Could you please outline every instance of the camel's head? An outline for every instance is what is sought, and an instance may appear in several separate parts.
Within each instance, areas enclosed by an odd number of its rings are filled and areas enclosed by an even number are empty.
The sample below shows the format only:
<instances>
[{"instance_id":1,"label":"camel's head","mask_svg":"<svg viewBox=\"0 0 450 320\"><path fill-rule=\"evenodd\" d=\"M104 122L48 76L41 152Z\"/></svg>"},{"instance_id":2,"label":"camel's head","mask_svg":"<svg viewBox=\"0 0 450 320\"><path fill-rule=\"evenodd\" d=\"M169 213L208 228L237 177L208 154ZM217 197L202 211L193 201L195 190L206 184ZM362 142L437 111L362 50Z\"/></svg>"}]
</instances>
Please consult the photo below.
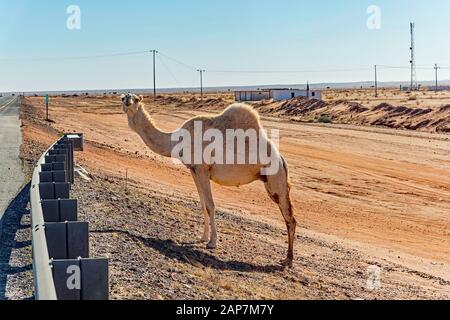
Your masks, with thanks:
<instances>
[{"instance_id":1,"label":"camel's head","mask_svg":"<svg viewBox=\"0 0 450 320\"><path fill-rule=\"evenodd\" d=\"M123 110L127 115L132 116L137 112L140 104L143 100L143 96L138 96L134 94L129 93L121 96L122 102L122 106Z\"/></svg>"},{"instance_id":2,"label":"camel's head","mask_svg":"<svg viewBox=\"0 0 450 320\"><path fill-rule=\"evenodd\" d=\"M129 127L133 130L135 130L135 120L134 118L143 100L143 97L129 93L121 96L122 102L122 106L124 113L126 113L128 117L128 121Z\"/></svg>"}]
</instances>

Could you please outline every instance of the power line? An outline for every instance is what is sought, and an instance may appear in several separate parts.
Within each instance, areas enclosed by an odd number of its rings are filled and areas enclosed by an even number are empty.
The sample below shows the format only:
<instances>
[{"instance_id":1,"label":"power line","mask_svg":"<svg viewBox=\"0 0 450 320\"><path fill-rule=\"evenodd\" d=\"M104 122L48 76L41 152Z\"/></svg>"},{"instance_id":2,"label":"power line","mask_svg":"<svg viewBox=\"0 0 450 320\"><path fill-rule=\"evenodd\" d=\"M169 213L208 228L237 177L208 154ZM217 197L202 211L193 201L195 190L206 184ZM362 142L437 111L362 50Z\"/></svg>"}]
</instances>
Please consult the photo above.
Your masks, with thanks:
<instances>
[{"instance_id":1,"label":"power line","mask_svg":"<svg viewBox=\"0 0 450 320\"><path fill-rule=\"evenodd\" d=\"M159 52L159 54L168 59L191 70L195 71L198 69L188 64L178 60L165 54L161 52Z\"/></svg>"},{"instance_id":2,"label":"power line","mask_svg":"<svg viewBox=\"0 0 450 320\"><path fill-rule=\"evenodd\" d=\"M411 67L407 66L396 66L382 65L378 65L379 68L384 69L408 69Z\"/></svg>"},{"instance_id":3,"label":"power line","mask_svg":"<svg viewBox=\"0 0 450 320\"><path fill-rule=\"evenodd\" d=\"M107 58L129 56L141 55L148 54L149 51L136 51L134 52L128 52L108 54L89 55L81 56L56 57L29 58L0 58L0 61L13 62L18 61L16 62L37 61L54 61L77 60L92 59Z\"/></svg>"},{"instance_id":4,"label":"power line","mask_svg":"<svg viewBox=\"0 0 450 320\"><path fill-rule=\"evenodd\" d=\"M263 73L270 74L277 74L300 73L317 73L340 72L344 72L365 71L369 71L373 69L371 68L354 68L352 69L326 69L318 70L320 69L314 70L210 70L206 70L210 73L250 73L248 74L254 73L259 74Z\"/></svg>"},{"instance_id":5,"label":"power line","mask_svg":"<svg viewBox=\"0 0 450 320\"><path fill-rule=\"evenodd\" d=\"M137 51L117 53L103 54L78 56L56 57L25 58L0 58L0 61L16 61L20 62L27 61L46 61L69 60L95 59L128 56L143 55L156 50L143 50L141 51ZM299 70L221 70L213 69L207 71L211 73L316 73L339 72L368 71L372 68L348 68L346 69L321 69ZM189 64L172 57L159 51L155 51L160 55L172 61L193 71L197 71L197 68ZM411 67L405 66L379 65L376 66L380 69L408 69ZM428 69L431 64L415 65L423 70ZM443 66L442 69L449 69L450 67Z\"/></svg>"},{"instance_id":6,"label":"power line","mask_svg":"<svg viewBox=\"0 0 450 320\"><path fill-rule=\"evenodd\" d=\"M412 67L408 66L394 66L380 65L376 65L380 68L378 69L409 69ZM431 70L432 68L432 66L430 65L421 65L421 67L416 67L417 70Z\"/></svg>"},{"instance_id":7,"label":"power line","mask_svg":"<svg viewBox=\"0 0 450 320\"><path fill-rule=\"evenodd\" d=\"M174 81L178 86L180 86L180 82L178 80L175 76L174 74L168 66L164 61L163 57L160 55L158 55L159 60L168 73L170 74Z\"/></svg>"},{"instance_id":8,"label":"power line","mask_svg":"<svg viewBox=\"0 0 450 320\"><path fill-rule=\"evenodd\" d=\"M121 57L153 54L153 92L156 97L156 60L157 54L160 58L160 62L179 86L179 83L175 75L167 65L164 59L169 60L191 71L200 73L200 90L203 97L203 76L205 72L211 73L244 74L300 74L321 73L360 72L358 71L370 72L374 68L356 68L316 69L294 70L249 70L217 69L199 69L187 63L156 50L143 50L137 51L91 55L85 55L60 57L20 58L0 58L0 62L5 61L15 61L19 62L32 61L58 61L81 60ZM432 65L418 65L415 63L414 40L414 24L411 24L411 53L412 55L411 66L379 65L375 65L375 95L378 95L378 79L379 71L384 69L407 69L411 68L412 72L412 89L414 89L414 83L417 87L416 69L431 71ZM450 66L440 66L439 69L445 70L449 70ZM434 65L434 69L438 65Z\"/></svg>"}]
</instances>

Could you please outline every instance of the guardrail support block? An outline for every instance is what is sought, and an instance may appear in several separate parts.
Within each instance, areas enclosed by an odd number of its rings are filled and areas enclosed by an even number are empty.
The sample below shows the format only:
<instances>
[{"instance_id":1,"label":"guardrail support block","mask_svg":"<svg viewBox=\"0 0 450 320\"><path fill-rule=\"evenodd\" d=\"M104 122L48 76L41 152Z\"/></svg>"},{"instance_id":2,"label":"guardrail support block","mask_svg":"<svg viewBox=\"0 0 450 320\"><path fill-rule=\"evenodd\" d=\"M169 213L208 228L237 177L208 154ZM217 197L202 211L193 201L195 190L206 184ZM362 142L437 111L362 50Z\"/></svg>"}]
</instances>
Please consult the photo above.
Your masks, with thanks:
<instances>
[{"instance_id":1,"label":"guardrail support block","mask_svg":"<svg viewBox=\"0 0 450 320\"><path fill-rule=\"evenodd\" d=\"M42 200L66 199L70 199L70 184L68 183L41 183L39 184L40 196Z\"/></svg>"},{"instance_id":2,"label":"guardrail support block","mask_svg":"<svg viewBox=\"0 0 450 320\"><path fill-rule=\"evenodd\" d=\"M66 138L69 140L73 141L74 152L75 151L84 151L84 135L81 133L75 133L73 134L66 134L65 137Z\"/></svg>"},{"instance_id":3,"label":"guardrail support block","mask_svg":"<svg viewBox=\"0 0 450 320\"><path fill-rule=\"evenodd\" d=\"M69 199L70 197L70 184L68 183L54 183L55 193L55 199Z\"/></svg>"},{"instance_id":4,"label":"guardrail support block","mask_svg":"<svg viewBox=\"0 0 450 320\"><path fill-rule=\"evenodd\" d=\"M52 268L56 291L58 300L72 301L76 301L81 300L81 277L80 260L54 260L52 263Z\"/></svg>"},{"instance_id":5,"label":"guardrail support block","mask_svg":"<svg viewBox=\"0 0 450 320\"><path fill-rule=\"evenodd\" d=\"M65 223L49 223L45 225L45 231L49 256L52 259L67 259L67 229Z\"/></svg>"},{"instance_id":6,"label":"guardrail support block","mask_svg":"<svg viewBox=\"0 0 450 320\"><path fill-rule=\"evenodd\" d=\"M59 183L66 183L67 181L67 175L66 171L53 171L52 174L52 182Z\"/></svg>"},{"instance_id":7,"label":"guardrail support block","mask_svg":"<svg viewBox=\"0 0 450 320\"><path fill-rule=\"evenodd\" d=\"M68 247L67 258L69 259L73 259L81 257L84 258L89 258L89 224L86 222L66 222L67 228L67 249Z\"/></svg>"},{"instance_id":8,"label":"guardrail support block","mask_svg":"<svg viewBox=\"0 0 450 320\"><path fill-rule=\"evenodd\" d=\"M58 260L85 258L89 258L89 224L86 222L66 222L62 223L49 223L45 224L45 228L47 240L47 244L50 258Z\"/></svg>"},{"instance_id":9,"label":"guardrail support block","mask_svg":"<svg viewBox=\"0 0 450 320\"><path fill-rule=\"evenodd\" d=\"M54 188L54 183L41 183L39 184L40 198L44 200L55 199Z\"/></svg>"},{"instance_id":10,"label":"guardrail support block","mask_svg":"<svg viewBox=\"0 0 450 320\"><path fill-rule=\"evenodd\" d=\"M108 259L81 259L82 281L82 292L81 300L109 300L109 264Z\"/></svg>"},{"instance_id":11,"label":"guardrail support block","mask_svg":"<svg viewBox=\"0 0 450 320\"><path fill-rule=\"evenodd\" d=\"M40 172L39 175L41 184L42 183L53 183L51 182L63 183L67 182L67 176L66 171L46 171L44 172Z\"/></svg>"},{"instance_id":12,"label":"guardrail support block","mask_svg":"<svg viewBox=\"0 0 450 320\"><path fill-rule=\"evenodd\" d=\"M52 260L53 272L53 276L57 293L58 300L92 300L97 301L109 299L109 263L107 259L80 259L76 260Z\"/></svg>"},{"instance_id":13,"label":"guardrail support block","mask_svg":"<svg viewBox=\"0 0 450 320\"><path fill-rule=\"evenodd\" d=\"M53 173L50 171L46 171L44 172L40 172L39 174L40 182L43 183L50 183L54 182L53 179Z\"/></svg>"},{"instance_id":14,"label":"guardrail support block","mask_svg":"<svg viewBox=\"0 0 450 320\"><path fill-rule=\"evenodd\" d=\"M44 222L49 223L56 223L60 222L59 205L59 201L57 200L42 200L41 202L44 218Z\"/></svg>"},{"instance_id":15,"label":"guardrail support block","mask_svg":"<svg viewBox=\"0 0 450 320\"><path fill-rule=\"evenodd\" d=\"M78 201L73 199L62 199L60 200L59 201L59 208L60 222L64 222L66 221L70 222L74 222L78 221Z\"/></svg>"},{"instance_id":16,"label":"guardrail support block","mask_svg":"<svg viewBox=\"0 0 450 320\"><path fill-rule=\"evenodd\" d=\"M59 200L42 200L41 202L44 218L44 222L48 223L69 222L78 222L78 201L75 199L61 199Z\"/></svg>"}]
</instances>

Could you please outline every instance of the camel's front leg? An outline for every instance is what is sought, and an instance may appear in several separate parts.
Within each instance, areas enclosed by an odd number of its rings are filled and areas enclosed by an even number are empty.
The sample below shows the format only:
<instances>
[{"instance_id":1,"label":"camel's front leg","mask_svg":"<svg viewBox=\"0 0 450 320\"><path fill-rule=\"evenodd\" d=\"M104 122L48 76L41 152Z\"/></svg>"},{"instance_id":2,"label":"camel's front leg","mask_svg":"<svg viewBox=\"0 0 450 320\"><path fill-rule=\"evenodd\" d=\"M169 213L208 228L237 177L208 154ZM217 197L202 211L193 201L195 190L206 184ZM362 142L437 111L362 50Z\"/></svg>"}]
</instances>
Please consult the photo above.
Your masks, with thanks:
<instances>
[{"instance_id":1,"label":"camel's front leg","mask_svg":"<svg viewBox=\"0 0 450 320\"><path fill-rule=\"evenodd\" d=\"M191 171L194 180L199 194L202 208L204 214L205 220L204 230L202 240L204 242L208 242L208 248L215 249L217 242L217 233L215 221L215 208L211 190L210 178L206 170L199 168L192 168Z\"/></svg>"},{"instance_id":2,"label":"camel's front leg","mask_svg":"<svg viewBox=\"0 0 450 320\"><path fill-rule=\"evenodd\" d=\"M205 206L204 212L205 218L203 235L201 239L202 242L208 243L210 238L210 221L209 216L206 210L206 208Z\"/></svg>"}]
</instances>

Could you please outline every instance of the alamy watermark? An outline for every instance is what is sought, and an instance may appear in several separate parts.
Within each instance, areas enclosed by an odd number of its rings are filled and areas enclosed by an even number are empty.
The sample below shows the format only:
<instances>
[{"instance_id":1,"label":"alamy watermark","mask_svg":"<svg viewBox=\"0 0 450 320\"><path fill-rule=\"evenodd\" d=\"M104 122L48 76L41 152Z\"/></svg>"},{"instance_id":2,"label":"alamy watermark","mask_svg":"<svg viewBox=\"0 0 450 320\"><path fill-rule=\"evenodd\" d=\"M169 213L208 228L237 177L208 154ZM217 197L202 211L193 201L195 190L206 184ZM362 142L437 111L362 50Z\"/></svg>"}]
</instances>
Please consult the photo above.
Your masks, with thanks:
<instances>
[{"instance_id":1,"label":"alamy watermark","mask_svg":"<svg viewBox=\"0 0 450 320\"><path fill-rule=\"evenodd\" d=\"M172 158L176 164L193 165L261 165L261 175L265 176L276 175L279 171L281 163L280 156L278 150L280 135L279 130L270 130L270 141L267 132L262 128L258 130L251 128L246 130L240 129L228 129L224 132L220 130L211 128L203 131L203 121L194 121L193 136L189 130L182 129L172 134L171 140L176 144L172 150Z\"/></svg>"},{"instance_id":2,"label":"alamy watermark","mask_svg":"<svg viewBox=\"0 0 450 320\"><path fill-rule=\"evenodd\" d=\"M66 21L66 25L67 29L71 31L76 30L80 30L81 28L81 8L77 5L71 5L67 7L66 12L69 15Z\"/></svg>"},{"instance_id":3,"label":"alamy watermark","mask_svg":"<svg viewBox=\"0 0 450 320\"><path fill-rule=\"evenodd\" d=\"M81 270L79 266L76 265L72 265L67 268L67 272L66 272L69 277L67 278L66 285L69 291L70 290L81 290Z\"/></svg>"},{"instance_id":4,"label":"alamy watermark","mask_svg":"<svg viewBox=\"0 0 450 320\"><path fill-rule=\"evenodd\" d=\"M367 9L367 11L366 11L369 16L366 23L369 30L380 30L381 28L381 9L379 6L375 5L370 5Z\"/></svg>"},{"instance_id":5,"label":"alamy watermark","mask_svg":"<svg viewBox=\"0 0 450 320\"><path fill-rule=\"evenodd\" d=\"M368 290L373 291L381 289L382 285L382 272L381 268L375 265L370 265L367 270L368 276L366 287Z\"/></svg>"}]
</instances>

